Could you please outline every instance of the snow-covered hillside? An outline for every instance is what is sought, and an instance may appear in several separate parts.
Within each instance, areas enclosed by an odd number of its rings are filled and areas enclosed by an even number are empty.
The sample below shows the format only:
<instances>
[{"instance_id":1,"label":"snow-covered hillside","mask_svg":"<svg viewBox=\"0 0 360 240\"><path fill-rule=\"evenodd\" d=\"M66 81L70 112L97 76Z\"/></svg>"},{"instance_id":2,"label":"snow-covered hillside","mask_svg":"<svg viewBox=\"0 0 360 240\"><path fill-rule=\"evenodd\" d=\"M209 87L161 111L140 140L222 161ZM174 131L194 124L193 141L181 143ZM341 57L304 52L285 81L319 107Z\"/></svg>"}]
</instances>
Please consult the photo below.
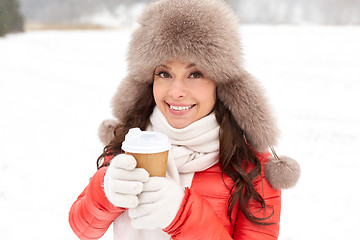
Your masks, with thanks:
<instances>
[{"instance_id":1,"label":"snow-covered hillside","mask_svg":"<svg viewBox=\"0 0 360 240\"><path fill-rule=\"evenodd\" d=\"M111 117L110 100L119 83L126 73L126 48L132 29L102 31L36 31L0 38L0 240L19 239L50 239L55 240L76 239L69 226L67 218L69 209L96 170L96 159L103 149L97 137L97 129L102 120ZM360 179L357 175L360 169L360 160L356 151L360 148L360 114L357 106L360 101L360 70L359 66L360 44L360 27L278 26L245 26L241 28L247 69L261 81L274 108L282 134L277 151L297 159L303 169L299 184L291 189L283 191L282 221L279 240L324 239L353 239L357 237L360 212L358 207ZM111 229L103 239L111 239Z\"/></svg>"}]
</instances>

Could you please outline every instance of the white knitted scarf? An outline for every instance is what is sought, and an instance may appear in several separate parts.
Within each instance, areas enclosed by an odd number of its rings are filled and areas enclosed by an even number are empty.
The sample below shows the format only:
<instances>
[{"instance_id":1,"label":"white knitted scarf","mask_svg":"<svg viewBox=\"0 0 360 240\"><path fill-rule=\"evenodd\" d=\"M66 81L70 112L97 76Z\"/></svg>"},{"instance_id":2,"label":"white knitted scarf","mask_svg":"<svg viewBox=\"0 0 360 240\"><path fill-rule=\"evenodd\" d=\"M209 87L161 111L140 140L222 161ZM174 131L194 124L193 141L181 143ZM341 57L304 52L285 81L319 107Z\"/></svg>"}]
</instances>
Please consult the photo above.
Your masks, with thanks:
<instances>
[{"instance_id":1,"label":"white knitted scarf","mask_svg":"<svg viewBox=\"0 0 360 240\"><path fill-rule=\"evenodd\" d=\"M169 152L167 172L167 177L177 181L181 187L190 187L195 172L203 171L212 166L218 162L219 146L219 141L218 137L219 131L219 127L214 112L182 129L176 129L171 126L159 109L156 106L150 118L150 124L147 129L149 131L155 131L163 133L168 136L172 146ZM114 239L122 239L133 240L137 239L160 240L169 240L170 236L164 233L161 229L151 230L134 229L131 224L127 211L114 221Z\"/></svg>"}]
</instances>

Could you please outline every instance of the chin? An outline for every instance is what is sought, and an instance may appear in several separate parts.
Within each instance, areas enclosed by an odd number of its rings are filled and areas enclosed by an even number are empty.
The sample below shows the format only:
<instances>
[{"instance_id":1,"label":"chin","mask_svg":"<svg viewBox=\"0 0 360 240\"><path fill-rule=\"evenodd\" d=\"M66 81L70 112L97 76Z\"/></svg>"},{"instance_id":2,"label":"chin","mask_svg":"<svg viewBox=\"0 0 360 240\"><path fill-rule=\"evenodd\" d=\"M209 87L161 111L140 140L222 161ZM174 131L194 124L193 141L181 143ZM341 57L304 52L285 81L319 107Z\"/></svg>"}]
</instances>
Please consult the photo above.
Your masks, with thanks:
<instances>
[{"instance_id":1,"label":"chin","mask_svg":"<svg viewBox=\"0 0 360 240\"><path fill-rule=\"evenodd\" d=\"M190 123L182 121L183 122L172 121L168 121L168 122L173 128L177 129L181 129L186 127L192 123L190 121Z\"/></svg>"},{"instance_id":2,"label":"chin","mask_svg":"<svg viewBox=\"0 0 360 240\"><path fill-rule=\"evenodd\" d=\"M181 129L186 127L190 124L170 124L173 128L177 129Z\"/></svg>"}]
</instances>

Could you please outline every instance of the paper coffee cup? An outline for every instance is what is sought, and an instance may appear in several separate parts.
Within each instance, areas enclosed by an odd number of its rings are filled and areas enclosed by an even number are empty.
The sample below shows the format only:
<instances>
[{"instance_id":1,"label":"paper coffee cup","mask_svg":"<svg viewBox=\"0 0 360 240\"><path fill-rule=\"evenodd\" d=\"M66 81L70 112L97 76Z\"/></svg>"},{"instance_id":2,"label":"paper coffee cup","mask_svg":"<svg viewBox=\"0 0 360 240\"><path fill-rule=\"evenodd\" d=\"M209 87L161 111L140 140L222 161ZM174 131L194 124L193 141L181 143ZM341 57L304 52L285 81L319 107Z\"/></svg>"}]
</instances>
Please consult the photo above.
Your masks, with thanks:
<instances>
[{"instance_id":1,"label":"paper coffee cup","mask_svg":"<svg viewBox=\"0 0 360 240\"><path fill-rule=\"evenodd\" d=\"M171 144L168 139L167 135L158 132L146 131L142 131L138 128L131 128L125 137L125 140L122 144L122 149L128 154L132 155L136 159L138 168L143 168L147 170L151 176L165 177L166 173L168 154Z\"/></svg>"}]
</instances>

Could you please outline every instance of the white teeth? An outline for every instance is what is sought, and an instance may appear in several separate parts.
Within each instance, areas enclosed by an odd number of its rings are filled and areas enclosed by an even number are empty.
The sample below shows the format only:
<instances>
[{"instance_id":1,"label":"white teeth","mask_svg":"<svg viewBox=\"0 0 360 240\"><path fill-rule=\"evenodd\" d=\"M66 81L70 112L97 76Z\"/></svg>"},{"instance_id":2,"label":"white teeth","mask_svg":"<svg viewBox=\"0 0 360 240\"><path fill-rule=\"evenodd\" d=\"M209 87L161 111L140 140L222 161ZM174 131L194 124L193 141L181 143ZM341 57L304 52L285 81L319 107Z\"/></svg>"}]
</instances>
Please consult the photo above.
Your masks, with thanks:
<instances>
[{"instance_id":1,"label":"white teeth","mask_svg":"<svg viewBox=\"0 0 360 240\"><path fill-rule=\"evenodd\" d=\"M186 110L190 109L193 105L189 106L174 106L170 105L170 108L176 111L179 111Z\"/></svg>"}]
</instances>

